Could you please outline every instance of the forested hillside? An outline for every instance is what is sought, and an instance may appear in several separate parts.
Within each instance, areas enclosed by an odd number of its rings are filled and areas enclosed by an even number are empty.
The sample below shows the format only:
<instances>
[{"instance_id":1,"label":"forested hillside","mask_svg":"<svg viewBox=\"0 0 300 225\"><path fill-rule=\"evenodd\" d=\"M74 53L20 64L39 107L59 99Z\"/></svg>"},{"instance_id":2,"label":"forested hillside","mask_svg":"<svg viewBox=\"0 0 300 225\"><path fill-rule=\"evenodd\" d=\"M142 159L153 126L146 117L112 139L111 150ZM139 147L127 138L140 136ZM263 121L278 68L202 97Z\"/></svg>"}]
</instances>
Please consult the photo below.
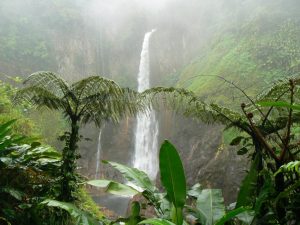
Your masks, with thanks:
<instances>
[{"instance_id":1,"label":"forested hillside","mask_svg":"<svg viewBox=\"0 0 300 225\"><path fill-rule=\"evenodd\" d=\"M210 44L190 63L183 68L178 74L177 86L182 87L189 88L205 98L209 97L211 101L215 100L224 104L234 101L242 102L241 93L223 80L215 76L221 76L231 82L232 81L252 97L257 95L257 91L270 86L271 83L281 78L299 74L300 66L300 42L299 38L300 32L300 18L297 12L299 3L290 1L278 1L273 4L267 1L252 9L253 10L250 16L240 15L246 17L241 23L238 16L234 24L225 24L222 30L216 33Z\"/></svg>"}]
</instances>

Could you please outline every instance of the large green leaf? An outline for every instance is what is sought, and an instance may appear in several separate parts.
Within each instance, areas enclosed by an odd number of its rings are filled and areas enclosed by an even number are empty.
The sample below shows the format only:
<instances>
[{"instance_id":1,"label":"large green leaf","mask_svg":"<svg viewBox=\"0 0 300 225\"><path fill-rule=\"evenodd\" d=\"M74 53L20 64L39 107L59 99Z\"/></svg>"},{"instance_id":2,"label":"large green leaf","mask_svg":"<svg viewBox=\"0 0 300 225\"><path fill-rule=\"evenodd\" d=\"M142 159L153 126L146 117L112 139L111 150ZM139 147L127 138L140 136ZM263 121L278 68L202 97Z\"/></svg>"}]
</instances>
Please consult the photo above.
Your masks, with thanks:
<instances>
[{"instance_id":1,"label":"large green leaf","mask_svg":"<svg viewBox=\"0 0 300 225\"><path fill-rule=\"evenodd\" d=\"M250 170L244 179L241 185L240 190L238 194L236 206L236 208L238 208L242 206L252 206L253 202L253 198L255 198L256 187L258 175L258 172L257 167L260 159L258 154L257 154L252 162Z\"/></svg>"},{"instance_id":2,"label":"large green leaf","mask_svg":"<svg viewBox=\"0 0 300 225\"><path fill-rule=\"evenodd\" d=\"M89 180L91 181L87 181L86 183L93 186L101 188L106 188L109 184L111 181L109 180Z\"/></svg>"},{"instance_id":3,"label":"large green leaf","mask_svg":"<svg viewBox=\"0 0 300 225\"><path fill-rule=\"evenodd\" d=\"M190 196L197 198L198 196L201 192L202 191L201 184L197 183L196 184L192 186L191 190L189 190L187 194Z\"/></svg>"},{"instance_id":4,"label":"large green leaf","mask_svg":"<svg viewBox=\"0 0 300 225\"><path fill-rule=\"evenodd\" d=\"M175 215L177 215L176 220L176 224L182 224L183 219L182 216L182 210L184 206L186 199L187 192L186 187L186 181L183 166L179 155L176 149L171 143L166 140L162 145L160 149L159 157L159 161L161 181L167 192L168 197L173 204L175 208Z\"/></svg>"},{"instance_id":5,"label":"large green leaf","mask_svg":"<svg viewBox=\"0 0 300 225\"><path fill-rule=\"evenodd\" d=\"M252 210L248 210L246 211L245 211L241 213L236 216L239 220L243 222L244 225L251 225L254 218L255 212Z\"/></svg>"},{"instance_id":6,"label":"large green leaf","mask_svg":"<svg viewBox=\"0 0 300 225\"><path fill-rule=\"evenodd\" d=\"M114 181L106 180L92 180L85 183L96 187L103 188L107 188L104 190L108 193L121 196L127 197L131 197L135 195L140 193L139 191L127 185L119 183Z\"/></svg>"},{"instance_id":7,"label":"large green leaf","mask_svg":"<svg viewBox=\"0 0 300 225\"><path fill-rule=\"evenodd\" d=\"M107 161L103 161L104 163L108 163L120 172L121 172L124 177L130 182L131 182L142 189L143 190L147 190L153 192L157 190L146 173L135 168L131 168L121 164L115 162Z\"/></svg>"},{"instance_id":8,"label":"large green leaf","mask_svg":"<svg viewBox=\"0 0 300 225\"><path fill-rule=\"evenodd\" d=\"M11 120L1 125L0 126L0 139L1 139L7 135L10 131L11 125L17 120Z\"/></svg>"},{"instance_id":9,"label":"large green leaf","mask_svg":"<svg viewBox=\"0 0 300 225\"><path fill-rule=\"evenodd\" d=\"M224 225L225 223L233 218L234 218L243 213L250 210L249 208L241 207L236 209L235 209L225 214L221 219L217 221L214 225Z\"/></svg>"},{"instance_id":10,"label":"large green leaf","mask_svg":"<svg viewBox=\"0 0 300 225\"><path fill-rule=\"evenodd\" d=\"M147 219L140 222L138 223L141 224L145 224L160 225L175 225L175 224L169 221L164 219L154 218L152 219Z\"/></svg>"},{"instance_id":11,"label":"large green leaf","mask_svg":"<svg viewBox=\"0 0 300 225\"><path fill-rule=\"evenodd\" d=\"M203 217L204 218L198 218L206 225L212 225L217 221L222 218L225 214L225 210L224 201L222 194L222 191L219 189L203 189L199 195L198 195L196 204L197 208L197 209Z\"/></svg>"},{"instance_id":12,"label":"large green leaf","mask_svg":"<svg viewBox=\"0 0 300 225\"><path fill-rule=\"evenodd\" d=\"M88 213L83 211L78 208L73 204L64 202L57 201L55 200L47 199L40 204L42 205L46 205L49 207L55 207L60 208L67 211L77 222L76 221L76 225L99 225L99 222Z\"/></svg>"}]
</instances>

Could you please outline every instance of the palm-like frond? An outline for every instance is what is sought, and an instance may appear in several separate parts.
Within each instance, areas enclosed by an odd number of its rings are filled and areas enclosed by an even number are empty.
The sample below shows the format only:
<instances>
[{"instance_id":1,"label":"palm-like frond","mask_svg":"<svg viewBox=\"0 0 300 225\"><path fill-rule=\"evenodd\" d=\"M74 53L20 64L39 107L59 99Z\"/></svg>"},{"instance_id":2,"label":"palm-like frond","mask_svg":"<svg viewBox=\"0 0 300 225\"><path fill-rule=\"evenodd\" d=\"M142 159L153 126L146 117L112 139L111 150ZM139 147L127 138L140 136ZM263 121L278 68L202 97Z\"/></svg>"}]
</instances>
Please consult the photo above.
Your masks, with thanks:
<instances>
[{"instance_id":1,"label":"palm-like frond","mask_svg":"<svg viewBox=\"0 0 300 225\"><path fill-rule=\"evenodd\" d=\"M92 76L77 82L71 85L69 85L55 74L51 72L39 72L31 75L26 79L24 83L27 86L19 91L18 92L15 99L17 101L26 101L38 107L44 106L50 109L57 110L57 109L62 110L69 119L75 119L79 122L83 123L94 122L100 126L102 121L106 120L119 121L119 119L125 115L134 115L139 111L147 108L146 104L142 101L140 94L127 88L122 88L113 81L99 76Z\"/></svg>"},{"instance_id":2,"label":"palm-like frond","mask_svg":"<svg viewBox=\"0 0 300 225\"><path fill-rule=\"evenodd\" d=\"M69 87L67 83L61 78L56 74L52 72L42 71L31 74L27 79L24 80L24 84L28 87L32 87L41 88L47 90L59 98L63 98L69 91Z\"/></svg>"},{"instance_id":3,"label":"palm-like frond","mask_svg":"<svg viewBox=\"0 0 300 225\"><path fill-rule=\"evenodd\" d=\"M170 88L159 87L146 90L142 95L155 105L163 104L168 107L176 111L185 115L202 121L206 123L220 123L226 125L233 124L231 123L239 124L243 124L243 116L239 113L227 108L219 106L215 104L208 104L204 102L197 96L192 92L185 89L176 88L172 87Z\"/></svg>"},{"instance_id":4,"label":"palm-like frond","mask_svg":"<svg viewBox=\"0 0 300 225\"><path fill-rule=\"evenodd\" d=\"M97 95L100 93L108 93L111 95L120 96L122 91L119 85L114 82L115 81L98 76L91 76L87 78L79 81L71 85L70 89L72 93L74 93L80 102L81 101L85 99L90 97L89 96Z\"/></svg>"},{"instance_id":5,"label":"palm-like frond","mask_svg":"<svg viewBox=\"0 0 300 225\"><path fill-rule=\"evenodd\" d=\"M32 104L38 107L42 107L44 106L50 109L57 110L61 109L65 110L66 108L66 102L64 98L60 98L50 91L41 87L30 86L30 87L25 88L18 91L15 97L15 102L17 103L23 101L28 102L26 103Z\"/></svg>"},{"instance_id":6,"label":"palm-like frond","mask_svg":"<svg viewBox=\"0 0 300 225\"><path fill-rule=\"evenodd\" d=\"M15 96L14 101L17 103L24 101L35 106L39 108L42 107L46 107L53 110L61 110L65 113L67 117L71 112L70 106L68 98L68 94L70 93L68 84L56 74L51 72L36 72L28 77L24 82L25 87L17 92Z\"/></svg>"},{"instance_id":7,"label":"palm-like frond","mask_svg":"<svg viewBox=\"0 0 300 225\"><path fill-rule=\"evenodd\" d=\"M92 121L99 125L100 125L103 120L111 120L116 122L120 120L124 115L135 114L145 106L141 104L139 93L136 92L127 88L122 88L117 85L114 81L104 78L97 76L93 76L86 79L84 79L76 83L71 86L71 91L75 96L78 102L78 108L77 109L78 115L82 117L82 122L85 123Z\"/></svg>"},{"instance_id":8,"label":"palm-like frond","mask_svg":"<svg viewBox=\"0 0 300 225\"><path fill-rule=\"evenodd\" d=\"M300 79L296 77L287 77L289 78L285 78L278 80L271 85L270 88L265 89L261 94L259 94L255 100L255 101L274 100L279 101L277 100L284 99L289 99L290 87L290 80L294 80L293 81L296 86L299 86L300 84Z\"/></svg>"}]
</instances>

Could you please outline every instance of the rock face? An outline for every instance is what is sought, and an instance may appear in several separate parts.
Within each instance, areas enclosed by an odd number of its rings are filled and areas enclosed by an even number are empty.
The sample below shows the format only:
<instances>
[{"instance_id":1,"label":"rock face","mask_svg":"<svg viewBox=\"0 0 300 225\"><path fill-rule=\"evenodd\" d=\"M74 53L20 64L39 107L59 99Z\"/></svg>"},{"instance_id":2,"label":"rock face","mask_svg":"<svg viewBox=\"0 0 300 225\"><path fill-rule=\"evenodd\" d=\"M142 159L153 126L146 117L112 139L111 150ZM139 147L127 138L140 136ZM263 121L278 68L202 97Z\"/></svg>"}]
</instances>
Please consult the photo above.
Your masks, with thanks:
<instances>
[{"instance_id":1,"label":"rock face","mask_svg":"<svg viewBox=\"0 0 300 225\"><path fill-rule=\"evenodd\" d=\"M204 188L219 188L223 190L223 193L226 203L230 203L235 201L239 185L245 174L245 169L247 166L247 162L245 158L237 155L235 149L223 144L222 130L222 126L204 124L191 119L176 115L173 116L164 119L165 123L168 118L170 120L166 126L161 128L161 137L165 139L169 139L175 146L179 152L184 165L187 182L189 187L199 182Z\"/></svg>"}]
</instances>

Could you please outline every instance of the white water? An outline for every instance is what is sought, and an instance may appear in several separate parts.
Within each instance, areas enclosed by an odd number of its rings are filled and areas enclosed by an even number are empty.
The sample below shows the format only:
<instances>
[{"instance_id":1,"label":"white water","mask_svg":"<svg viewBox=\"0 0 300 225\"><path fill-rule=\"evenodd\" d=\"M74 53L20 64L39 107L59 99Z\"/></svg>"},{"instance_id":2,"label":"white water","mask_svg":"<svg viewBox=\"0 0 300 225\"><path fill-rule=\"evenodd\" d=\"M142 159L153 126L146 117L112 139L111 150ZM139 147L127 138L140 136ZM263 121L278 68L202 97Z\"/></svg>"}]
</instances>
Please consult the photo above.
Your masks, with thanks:
<instances>
[{"instance_id":1,"label":"white water","mask_svg":"<svg viewBox=\"0 0 300 225\"><path fill-rule=\"evenodd\" d=\"M158 155L157 151L158 139L158 124L155 113L152 109L148 114L142 113L138 114L137 119L137 123L135 135L135 152L133 164L135 168L137 168L147 173L152 180L155 180L158 170ZM151 36L155 31L154 29L150 32L146 33L144 38L139 68L138 79L138 91L141 92L149 88L150 88L150 74L149 51L149 43Z\"/></svg>"},{"instance_id":2,"label":"white water","mask_svg":"<svg viewBox=\"0 0 300 225\"><path fill-rule=\"evenodd\" d=\"M98 179L99 177L100 166L101 154L101 139L103 127L100 127L99 131L98 140L97 148L96 161L96 166L95 179Z\"/></svg>"}]
</instances>

